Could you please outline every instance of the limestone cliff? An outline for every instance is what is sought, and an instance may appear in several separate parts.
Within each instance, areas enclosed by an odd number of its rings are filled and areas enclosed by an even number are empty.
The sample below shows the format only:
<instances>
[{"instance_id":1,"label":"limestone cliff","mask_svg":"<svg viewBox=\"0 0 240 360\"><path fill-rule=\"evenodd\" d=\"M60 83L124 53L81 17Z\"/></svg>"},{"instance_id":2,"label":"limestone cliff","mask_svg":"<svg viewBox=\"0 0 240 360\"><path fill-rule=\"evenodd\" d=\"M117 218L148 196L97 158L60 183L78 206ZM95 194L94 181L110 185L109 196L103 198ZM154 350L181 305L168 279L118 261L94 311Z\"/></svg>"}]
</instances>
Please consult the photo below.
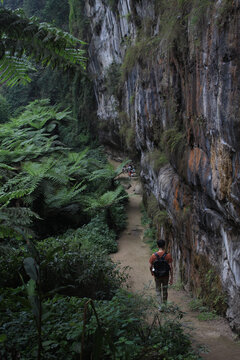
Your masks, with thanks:
<instances>
[{"instance_id":1,"label":"limestone cliff","mask_svg":"<svg viewBox=\"0 0 240 360\"><path fill-rule=\"evenodd\" d=\"M240 0L114 0L86 0L85 11L91 27L91 39L89 48L90 68L95 80L95 89L98 106L99 130L102 141L139 157L146 198L153 194L157 200L156 216L159 232L168 239L175 259L176 269L184 284L220 311L224 312L227 301L227 316L232 327L240 332L240 135L239 83L240 35Z\"/></svg>"}]
</instances>

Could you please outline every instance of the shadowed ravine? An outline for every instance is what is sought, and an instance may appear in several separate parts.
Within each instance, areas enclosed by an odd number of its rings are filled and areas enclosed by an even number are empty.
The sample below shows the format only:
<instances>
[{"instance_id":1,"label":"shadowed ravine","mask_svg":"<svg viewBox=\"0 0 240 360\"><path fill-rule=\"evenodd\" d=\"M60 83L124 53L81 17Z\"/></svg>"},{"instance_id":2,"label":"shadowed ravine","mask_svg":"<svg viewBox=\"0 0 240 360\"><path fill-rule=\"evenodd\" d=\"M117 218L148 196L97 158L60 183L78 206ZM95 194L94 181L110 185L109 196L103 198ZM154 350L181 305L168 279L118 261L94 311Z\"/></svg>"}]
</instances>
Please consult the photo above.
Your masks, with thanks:
<instances>
[{"instance_id":1,"label":"shadowed ravine","mask_svg":"<svg viewBox=\"0 0 240 360\"><path fill-rule=\"evenodd\" d=\"M129 283L131 291L136 292L143 292L146 288L154 294L153 280L149 270L149 264L148 262L151 252L148 245L143 240L143 227L141 224L141 216L140 205L142 201L142 196L134 193L137 185L137 180L131 179L131 186L127 193L136 195L130 197L129 204L127 209L128 221L128 226L122 233L118 241L119 249L117 253L112 255L112 260L120 262L122 267L128 266L132 268L129 270L130 278ZM169 301L173 302L179 306L186 314L183 319L183 322L192 327L194 339L199 343L206 346L209 350L208 354L202 354L203 359L212 360L240 360L240 345L233 341L233 335L226 320L222 318L210 321L199 321L197 318L198 313L190 311L188 304L190 298L186 292L169 289Z\"/></svg>"}]
</instances>

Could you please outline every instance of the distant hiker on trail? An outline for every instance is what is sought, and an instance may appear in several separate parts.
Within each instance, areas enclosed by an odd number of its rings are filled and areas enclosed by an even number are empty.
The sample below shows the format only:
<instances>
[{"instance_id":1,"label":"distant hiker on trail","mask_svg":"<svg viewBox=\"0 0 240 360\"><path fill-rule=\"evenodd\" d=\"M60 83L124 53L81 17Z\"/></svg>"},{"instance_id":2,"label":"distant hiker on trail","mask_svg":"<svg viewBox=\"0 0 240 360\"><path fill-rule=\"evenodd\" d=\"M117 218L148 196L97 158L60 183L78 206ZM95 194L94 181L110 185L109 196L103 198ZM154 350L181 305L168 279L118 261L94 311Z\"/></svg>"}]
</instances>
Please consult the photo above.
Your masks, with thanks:
<instances>
[{"instance_id":1,"label":"distant hiker on trail","mask_svg":"<svg viewBox=\"0 0 240 360\"><path fill-rule=\"evenodd\" d=\"M156 253L152 254L149 260L150 266L150 273L154 276L157 296L159 304L159 310L161 310L161 304L167 302L168 292L168 282L171 286L173 282L173 275L172 258L170 253L165 253L165 241L161 239L162 240L157 240L157 245L159 249ZM169 272L170 274L170 280L169 277Z\"/></svg>"},{"instance_id":2,"label":"distant hiker on trail","mask_svg":"<svg viewBox=\"0 0 240 360\"><path fill-rule=\"evenodd\" d=\"M132 166L130 163L128 166L128 173L129 177L131 177L132 167Z\"/></svg>"}]
</instances>

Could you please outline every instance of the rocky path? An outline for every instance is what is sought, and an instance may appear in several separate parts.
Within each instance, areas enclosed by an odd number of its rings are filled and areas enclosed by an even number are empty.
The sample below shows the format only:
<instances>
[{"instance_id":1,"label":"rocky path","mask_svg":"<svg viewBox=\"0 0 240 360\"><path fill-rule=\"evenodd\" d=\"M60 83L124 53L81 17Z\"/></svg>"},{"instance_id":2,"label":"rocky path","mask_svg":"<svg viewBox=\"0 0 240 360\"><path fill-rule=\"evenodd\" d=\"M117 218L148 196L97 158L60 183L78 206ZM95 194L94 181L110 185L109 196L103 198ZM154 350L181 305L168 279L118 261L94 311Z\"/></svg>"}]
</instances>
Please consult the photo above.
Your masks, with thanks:
<instances>
[{"instance_id":1,"label":"rocky path","mask_svg":"<svg viewBox=\"0 0 240 360\"><path fill-rule=\"evenodd\" d=\"M132 267L129 271L130 277L129 283L131 291L136 292L151 291L154 295L154 286L153 279L150 273L148 260L151 254L149 247L143 240L143 228L141 224L141 214L140 207L142 200L141 194L136 194L136 190L139 186L137 180L131 179L131 186L128 191L130 195L135 194L130 199L127 211L128 215L128 225L118 241L119 245L119 252L111 256L114 261L119 261L123 267L128 266ZM190 298L186 292L169 289L169 301L173 302L179 306L186 314L184 317L183 322L192 327L194 340L200 343L206 345L209 351L207 354L202 354L203 359L210 360L240 360L240 345L233 340L233 335L225 319L209 321L199 321L197 318L198 313L190 310L188 305Z\"/></svg>"}]
</instances>

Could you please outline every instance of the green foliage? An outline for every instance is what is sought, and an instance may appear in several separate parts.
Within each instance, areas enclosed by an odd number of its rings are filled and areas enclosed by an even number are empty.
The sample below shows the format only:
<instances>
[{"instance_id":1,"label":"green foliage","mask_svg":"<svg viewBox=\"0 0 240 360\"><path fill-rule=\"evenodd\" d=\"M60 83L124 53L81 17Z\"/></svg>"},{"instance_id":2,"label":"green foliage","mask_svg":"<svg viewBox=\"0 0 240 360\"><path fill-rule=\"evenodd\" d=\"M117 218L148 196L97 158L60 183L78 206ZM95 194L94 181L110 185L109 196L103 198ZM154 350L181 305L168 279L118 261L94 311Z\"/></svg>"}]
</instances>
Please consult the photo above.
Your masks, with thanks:
<instances>
[{"instance_id":1,"label":"green foliage","mask_svg":"<svg viewBox=\"0 0 240 360\"><path fill-rule=\"evenodd\" d=\"M148 216L147 213L147 212L143 204L141 204L141 211L142 215L141 220L141 224L144 226L150 224L151 220Z\"/></svg>"},{"instance_id":2,"label":"green foliage","mask_svg":"<svg viewBox=\"0 0 240 360\"><path fill-rule=\"evenodd\" d=\"M160 149L154 148L153 151L149 152L148 155L148 160L151 165L156 173L157 172L158 172L162 166L166 165L168 162L168 160L166 154L162 151Z\"/></svg>"},{"instance_id":3,"label":"green foliage","mask_svg":"<svg viewBox=\"0 0 240 360\"><path fill-rule=\"evenodd\" d=\"M4 123L5 122L9 119L10 111L10 107L6 99L6 98L1 95L0 96L0 123Z\"/></svg>"},{"instance_id":4,"label":"green foliage","mask_svg":"<svg viewBox=\"0 0 240 360\"><path fill-rule=\"evenodd\" d=\"M56 291L62 293L73 294L82 297L87 296L93 298L111 298L122 282L125 278L124 274L120 273L116 265L112 263L107 253L112 252L117 250L116 237L115 233L107 227L103 218L97 218L92 220L89 224L76 230L69 230L64 234L56 238L52 237L39 241L35 244L39 259L39 265L41 274L42 288L44 293ZM29 246L19 245L15 246L11 245L5 245L0 247L0 287L16 287L21 285L23 279L27 281L26 274L23 267L23 258L27 259L29 255Z\"/></svg>"},{"instance_id":5,"label":"green foliage","mask_svg":"<svg viewBox=\"0 0 240 360\"><path fill-rule=\"evenodd\" d=\"M151 304L120 290L110 301L92 301L86 298L80 299L73 297L64 297L58 296L43 302L42 351L43 359L63 359L70 360L79 359L80 355L84 360L97 359L122 359L133 360L141 358L150 359L162 357L167 360L195 360L200 359L191 348L189 337L185 334L181 325L176 321L165 321L156 313L152 313L153 322L147 322L146 318L153 310ZM0 353L3 358L12 353L18 353L30 360L36 359L37 345L37 337L32 316L26 299L23 295L21 288L13 291L9 290L2 292L2 300L0 304L1 317L3 322L0 326L0 332L5 336L4 341L0 343ZM171 317L176 312L169 308ZM163 316L168 319L167 312ZM7 307L8 313L4 312Z\"/></svg>"},{"instance_id":6,"label":"green foliage","mask_svg":"<svg viewBox=\"0 0 240 360\"><path fill-rule=\"evenodd\" d=\"M0 80L0 84L6 84L11 87L16 85L19 84L25 85L31 81L31 79L28 75L29 70L34 71L35 69L29 61L25 58L20 58L6 54L6 55L1 58L0 61L0 69L1 75Z\"/></svg>"},{"instance_id":7,"label":"green foliage","mask_svg":"<svg viewBox=\"0 0 240 360\"><path fill-rule=\"evenodd\" d=\"M85 7L84 1L78 0L68 0L70 9L69 14L69 24L70 32L76 36L82 39L86 39L88 31L89 26L89 22L85 15L84 14L84 5Z\"/></svg>"},{"instance_id":8,"label":"green foliage","mask_svg":"<svg viewBox=\"0 0 240 360\"><path fill-rule=\"evenodd\" d=\"M118 233L125 229L127 224L127 217L125 209L125 201L128 198L124 198L123 201L124 203L120 203L116 204L113 205L110 210L111 212L111 218L114 225L114 230Z\"/></svg>"},{"instance_id":9,"label":"green foliage","mask_svg":"<svg viewBox=\"0 0 240 360\"><path fill-rule=\"evenodd\" d=\"M120 64L114 63L112 63L107 70L107 72L105 76L105 85L107 89L107 92L110 96L113 95L116 97L118 97L119 93L120 83L120 79L121 75L120 70Z\"/></svg>"},{"instance_id":10,"label":"green foliage","mask_svg":"<svg viewBox=\"0 0 240 360\"><path fill-rule=\"evenodd\" d=\"M174 283L171 287L176 290L179 291L184 290L184 286L183 282L179 279L178 278L176 282L174 282Z\"/></svg>"},{"instance_id":11,"label":"green foliage","mask_svg":"<svg viewBox=\"0 0 240 360\"><path fill-rule=\"evenodd\" d=\"M186 135L175 126L164 131L163 135L162 136L162 146L164 147L165 144L165 149L170 153L172 153L176 151L176 150L181 151L185 145L186 143Z\"/></svg>"},{"instance_id":12,"label":"green foliage","mask_svg":"<svg viewBox=\"0 0 240 360\"><path fill-rule=\"evenodd\" d=\"M208 307L204 305L203 306L203 302L201 299L197 299L195 298L189 302L189 306L191 310L200 312L197 317L198 317L199 320L202 321L214 320L218 318L216 311L210 311Z\"/></svg>"},{"instance_id":13,"label":"green foliage","mask_svg":"<svg viewBox=\"0 0 240 360\"><path fill-rule=\"evenodd\" d=\"M1 45L1 77L2 81L10 85L14 85L18 81L23 81L23 83L30 80L26 74L26 64L18 59L25 57L22 56L34 57L36 61L40 63L44 66L61 67L66 69L72 66L78 66L83 69L85 68L85 62L84 51L80 48L84 43L71 35L46 23L38 23L36 18L27 19L23 13L18 11L13 11L0 7L0 21Z\"/></svg>"},{"instance_id":14,"label":"green foliage","mask_svg":"<svg viewBox=\"0 0 240 360\"><path fill-rule=\"evenodd\" d=\"M196 293L198 297L202 299L204 306L207 306L211 311L215 312L220 315L225 315L227 308L227 302L226 295L222 287L222 283L218 273L216 269L210 264L208 259L206 256L199 254L200 255L195 255L194 264L197 270L200 277L200 285L198 289L195 289L195 293Z\"/></svg>"},{"instance_id":15,"label":"green foliage","mask_svg":"<svg viewBox=\"0 0 240 360\"><path fill-rule=\"evenodd\" d=\"M108 3L112 11L116 11L117 9L118 4L118 0L107 0Z\"/></svg>"},{"instance_id":16,"label":"green foliage","mask_svg":"<svg viewBox=\"0 0 240 360\"><path fill-rule=\"evenodd\" d=\"M226 23L232 20L234 13L234 7L238 5L237 4L231 0L224 0L221 2L221 6L219 6L218 11L217 19L217 23L220 28L223 28Z\"/></svg>"},{"instance_id":17,"label":"green foliage","mask_svg":"<svg viewBox=\"0 0 240 360\"><path fill-rule=\"evenodd\" d=\"M144 235L144 240L149 243L151 251L152 250L153 250L157 249L156 242L156 228L151 226L149 226L146 230L145 228Z\"/></svg>"},{"instance_id":18,"label":"green foliage","mask_svg":"<svg viewBox=\"0 0 240 360\"><path fill-rule=\"evenodd\" d=\"M166 42L167 46L172 46L175 41L180 41L182 45L186 46L182 40L186 33L188 21L192 31L196 30L196 27L200 32L203 25L203 20L207 10L213 2L212 0L169 0L171 1L163 0L156 0L155 3L156 11L160 14L161 18L161 24L160 31L162 36Z\"/></svg>"},{"instance_id":19,"label":"green foliage","mask_svg":"<svg viewBox=\"0 0 240 360\"><path fill-rule=\"evenodd\" d=\"M169 216L166 210L160 208L159 204L157 200L153 194L152 194L147 198L146 203L146 208L143 208L142 212L143 214L142 221L143 225L147 226L144 232L144 236L145 240L149 243L151 249L155 251L157 250L156 240L158 239L160 228L163 227L166 229L169 228L169 223L170 225L169 219L170 221Z\"/></svg>"},{"instance_id":20,"label":"green foliage","mask_svg":"<svg viewBox=\"0 0 240 360\"><path fill-rule=\"evenodd\" d=\"M162 225L166 224L167 223L169 218L166 210L160 210L159 204L157 200L153 194L151 194L148 199L147 208L147 212L148 216L152 219L153 224L156 226L157 224Z\"/></svg>"},{"instance_id":21,"label":"green foliage","mask_svg":"<svg viewBox=\"0 0 240 360\"><path fill-rule=\"evenodd\" d=\"M97 199L95 197L91 198L89 196L88 201L88 206L89 204L88 210L93 211L98 211L99 209L103 209L108 208L113 205L126 198L128 196L125 194L123 194L123 188L120 184L117 189L113 191L108 191L106 192Z\"/></svg>"},{"instance_id":22,"label":"green foliage","mask_svg":"<svg viewBox=\"0 0 240 360\"><path fill-rule=\"evenodd\" d=\"M4 4L5 7L9 8L14 10L18 8L22 8L23 6L23 4L24 0L1 0L1 3Z\"/></svg>"},{"instance_id":23,"label":"green foliage","mask_svg":"<svg viewBox=\"0 0 240 360\"><path fill-rule=\"evenodd\" d=\"M55 289L61 293L75 295L82 297L86 296L95 299L107 299L111 298L124 279L124 275L120 273L116 265L111 261L103 247L108 245L108 239L104 242L103 237L99 236L100 238L98 242L97 236L93 237L91 232L87 233L87 228L79 231L66 234L60 237L47 239L37 244L43 263L41 267L43 282L43 288L44 292L51 291Z\"/></svg>"},{"instance_id":24,"label":"green foliage","mask_svg":"<svg viewBox=\"0 0 240 360\"><path fill-rule=\"evenodd\" d=\"M102 161L96 161L96 152L87 157L87 149L80 152L72 152L60 141L59 134L60 123L71 120L71 113L67 110L59 111L57 107L50 107L48 100L34 101L26 107L24 112L9 122L0 125L0 162L9 168L1 170L3 175L1 180L0 199L6 208L18 204L20 213L25 207L29 207L28 219L36 215L32 212L37 212L43 220L36 222L37 230L42 232L42 236L46 236L46 232L65 231L68 225L75 227L87 222L91 213L96 212L100 209L109 209L113 206L120 204L126 196L121 186L115 190L114 178L116 173L110 169ZM4 218L4 225L10 225ZM97 199L94 192L97 191ZM88 210L84 208L87 204ZM115 220L112 219L113 225Z\"/></svg>"},{"instance_id":25,"label":"green foliage","mask_svg":"<svg viewBox=\"0 0 240 360\"><path fill-rule=\"evenodd\" d=\"M137 39L135 43L128 47L128 48L125 54L124 60L121 66L121 79L122 81L126 80L126 78L128 74L134 67L138 62L142 64L145 63L146 59L146 53L148 58L151 58L156 52L157 47L155 47L159 44L160 40L159 36L151 38L143 35Z\"/></svg>"},{"instance_id":26,"label":"green foliage","mask_svg":"<svg viewBox=\"0 0 240 360\"><path fill-rule=\"evenodd\" d=\"M213 2L213 0L155 0L155 12L160 19L158 33L157 35L153 34L153 30L157 23L157 19L141 18L131 13L132 18L136 18L139 29L137 37L134 43L130 44L127 49L122 66L121 65L122 81L126 80L128 73L133 69L136 64L140 64L143 68L146 63L146 60L153 59L159 50L166 52L175 47L179 50L179 54L185 55L188 45L187 41L188 37L188 25L192 33L195 32L195 38L197 38L204 25L204 17L207 10Z\"/></svg>"},{"instance_id":27,"label":"green foliage","mask_svg":"<svg viewBox=\"0 0 240 360\"><path fill-rule=\"evenodd\" d=\"M93 217L89 223L78 229L72 233L73 239L79 238L79 242L81 243L81 249L89 249L93 247L99 248L99 251L103 250L107 250L108 253L113 253L117 251L116 233L107 226L105 217L103 212ZM118 219L115 220L118 221Z\"/></svg>"}]
</instances>

